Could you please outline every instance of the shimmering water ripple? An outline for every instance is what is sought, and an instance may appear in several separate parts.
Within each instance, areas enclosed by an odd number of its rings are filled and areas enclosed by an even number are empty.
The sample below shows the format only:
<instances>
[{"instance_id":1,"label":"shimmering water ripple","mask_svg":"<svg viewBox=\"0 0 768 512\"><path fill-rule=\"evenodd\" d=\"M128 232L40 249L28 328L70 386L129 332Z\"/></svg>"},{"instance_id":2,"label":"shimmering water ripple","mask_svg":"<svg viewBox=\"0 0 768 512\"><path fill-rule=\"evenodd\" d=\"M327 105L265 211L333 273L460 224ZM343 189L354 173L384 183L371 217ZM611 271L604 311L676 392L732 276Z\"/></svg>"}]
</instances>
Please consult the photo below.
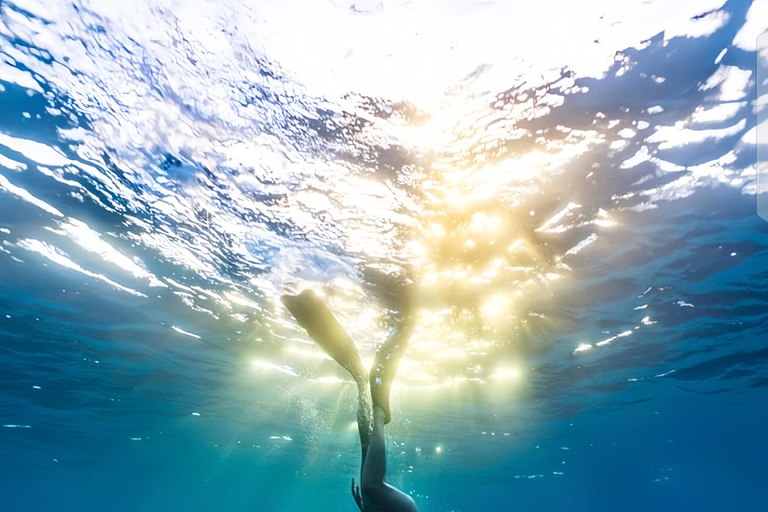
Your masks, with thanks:
<instances>
[{"instance_id":1,"label":"shimmering water ripple","mask_svg":"<svg viewBox=\"0 0 768 512\"><path fill-rule=\"evenodd\" d=\"M759 32L758 4L705 2L680 15L676 30L646 33L616 51L613 61L559 62L553 57L508 57L495 48L461 74L441 74L452 61L434 61L437 76L425 81L435 93L394 83L356 90L323 81L288 54L268 52L280 30L250 31L262 19L281 19L278 11L236 4L214 7L139 2L127 6L27 2L0 4L0 96L4 105L0 130L0 315L4 372L4 441L33 451L49 446L45 459L98 467L98 450L68 451L49 439L68 439L94 447L120 439L138 443L167 439L161 451L191 438L222 453L223 462L241 452L304 462L303 471L315 474L328 451L344 453L332 474L353 473L352 392L343 374L314 347L276 301L279 294L311 286L324 293L369 360L385 333L388 304L381 275L411 279L417 286L418 327L395 389L395 433L407 446L393 464L397 476L504 465L498 452L534 446L546 425L626 411L665 401L766 387L765 226L754 215L754 54L747 34ZM568 469L537 462L534 447L527 466L499 469L502 480L566 477ZM41 458L13 455L15 466L37 472ZM353 16L398 16L398 7L388 6ZM465 435L478 440L462 448Z\"/></svg>"}]
</instances>

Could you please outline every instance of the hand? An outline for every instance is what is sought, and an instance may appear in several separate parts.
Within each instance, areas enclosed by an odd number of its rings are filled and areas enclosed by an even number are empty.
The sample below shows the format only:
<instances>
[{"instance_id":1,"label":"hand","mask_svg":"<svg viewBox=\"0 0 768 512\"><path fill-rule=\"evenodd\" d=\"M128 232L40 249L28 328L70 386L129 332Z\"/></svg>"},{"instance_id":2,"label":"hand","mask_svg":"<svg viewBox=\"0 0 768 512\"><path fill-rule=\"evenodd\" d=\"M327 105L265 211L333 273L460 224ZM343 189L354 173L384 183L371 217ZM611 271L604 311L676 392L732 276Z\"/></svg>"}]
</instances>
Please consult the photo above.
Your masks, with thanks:
<instances>
[{"instance_id":1,"label":"hand","mask_svg":"<svg viewBox=\"0 0 768 512\"><path fill-rule=\"evenodd\" d=\"M351 492L360 511L364 512L362 498L361 498L359 486L356 487L354 478L352 478Z\"/></svg>"}]
</instances>

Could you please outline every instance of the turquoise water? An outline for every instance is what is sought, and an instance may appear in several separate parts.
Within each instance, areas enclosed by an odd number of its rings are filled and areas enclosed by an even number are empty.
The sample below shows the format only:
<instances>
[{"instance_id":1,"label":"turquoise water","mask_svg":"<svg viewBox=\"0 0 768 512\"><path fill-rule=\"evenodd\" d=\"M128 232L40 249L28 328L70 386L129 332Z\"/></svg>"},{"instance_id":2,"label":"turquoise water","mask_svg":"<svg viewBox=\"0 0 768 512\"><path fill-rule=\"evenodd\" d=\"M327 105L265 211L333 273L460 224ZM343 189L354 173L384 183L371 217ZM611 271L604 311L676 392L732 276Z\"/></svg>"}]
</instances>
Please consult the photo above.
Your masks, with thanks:
<instances>
[{"instance_id":1,"label":"turquoise water","mask_svg":"<svg viewBox=\"0 0 768 512\"><path fill-rule=\"evenodd\" d=\"M348 483L359 471L354 386L294 322L276 299L310 286L322 293L369 361L388 329L388 299L375 275L393 275L416 283L418 324L393 390L393 422L387 427L389 481L413 496L421 511L757 511L768 506L765 429L768 388L768 224L756 215L754 36L761 30L763 2L628 2L622 9L590 3L582 8L588 41L558 31L515 51L503 39L525 29L547 32L546 17L533 24L494 4L319 3L286 13L276 3L100 2L0 2L0 497L3 511L355 510ZM379 28L405 27L398 37L385 38Z\"/></svg>"}]
</instances>

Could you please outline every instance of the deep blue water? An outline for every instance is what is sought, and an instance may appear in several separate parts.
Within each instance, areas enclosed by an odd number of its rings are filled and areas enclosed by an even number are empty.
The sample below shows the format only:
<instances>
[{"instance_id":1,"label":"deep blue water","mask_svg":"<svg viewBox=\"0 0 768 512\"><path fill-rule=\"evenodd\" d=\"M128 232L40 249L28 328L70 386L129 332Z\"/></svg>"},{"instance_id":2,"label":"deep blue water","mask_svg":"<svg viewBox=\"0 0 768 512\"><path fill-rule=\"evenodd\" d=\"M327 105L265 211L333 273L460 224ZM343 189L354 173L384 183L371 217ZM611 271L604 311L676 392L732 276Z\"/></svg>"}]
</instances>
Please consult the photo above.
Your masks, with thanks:
<instances>
[{"instance_id":1,"label":"deep blue water","mask_svg":"<svg viewBox=\"0 0 768 512\"><path fill-rule=\"evenodd\" d=\"M407 101L353 91L343 97L322 97L259 47L259 37L238 26L239 3L228 4L194 31L183 26L185 5L136 2L136 16L85 3L0 2L0 511L196 511L354 511L348 481L359 472L354 387L313 345L275 299L308 286L322 291L369 358L386 330L387 305L369 271L404 276L417 283L420 322L393 391L394 418L388 429L390 481L414 496L420 511L756 511L768 509L768 412L768 224L756 214L755 52L733 43L760 2L730 1L691 7L692 24L719 21L703 36L647 34L597 78L563 68L539 83L511 75L504 89L472 90L481 66L445 96L481 98L454 126L446 143L429 145L398 130L428 125L440 113ZM232 56L201 35L222 33Z\"/></svg>"}]
</instances>

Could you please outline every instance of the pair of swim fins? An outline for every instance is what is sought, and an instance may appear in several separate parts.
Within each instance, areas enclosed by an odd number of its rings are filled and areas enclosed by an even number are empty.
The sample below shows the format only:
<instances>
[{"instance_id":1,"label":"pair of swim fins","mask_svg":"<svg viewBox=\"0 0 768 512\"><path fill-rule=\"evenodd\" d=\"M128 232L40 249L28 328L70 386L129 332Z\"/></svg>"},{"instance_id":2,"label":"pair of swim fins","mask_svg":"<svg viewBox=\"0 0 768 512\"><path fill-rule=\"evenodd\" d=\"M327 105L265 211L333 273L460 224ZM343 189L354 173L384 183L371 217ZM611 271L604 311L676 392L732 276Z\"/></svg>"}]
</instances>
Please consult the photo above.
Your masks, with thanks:
<instances>
[{"instance_id":1,"label":"pair of swim fins","mask_svg":"<svg viewBox=\"0 0 768 512\"><path fill-rule=\"evenodd\" d=\"M359 384L364 383L368 378L368 373L363 364L355 343L338 321L321 298L310 289L306 289L298 295L283 295L280 300L309 335L325 352L350 373L354 380ZM397 364L396 358L392 358L391 364L383 364L390 360L390 356L377 351L370 383L374 406L381 407L385 414L385 423L389 423L391 416L389 408L389 391Z\"/></svg>"}]
</instances>

